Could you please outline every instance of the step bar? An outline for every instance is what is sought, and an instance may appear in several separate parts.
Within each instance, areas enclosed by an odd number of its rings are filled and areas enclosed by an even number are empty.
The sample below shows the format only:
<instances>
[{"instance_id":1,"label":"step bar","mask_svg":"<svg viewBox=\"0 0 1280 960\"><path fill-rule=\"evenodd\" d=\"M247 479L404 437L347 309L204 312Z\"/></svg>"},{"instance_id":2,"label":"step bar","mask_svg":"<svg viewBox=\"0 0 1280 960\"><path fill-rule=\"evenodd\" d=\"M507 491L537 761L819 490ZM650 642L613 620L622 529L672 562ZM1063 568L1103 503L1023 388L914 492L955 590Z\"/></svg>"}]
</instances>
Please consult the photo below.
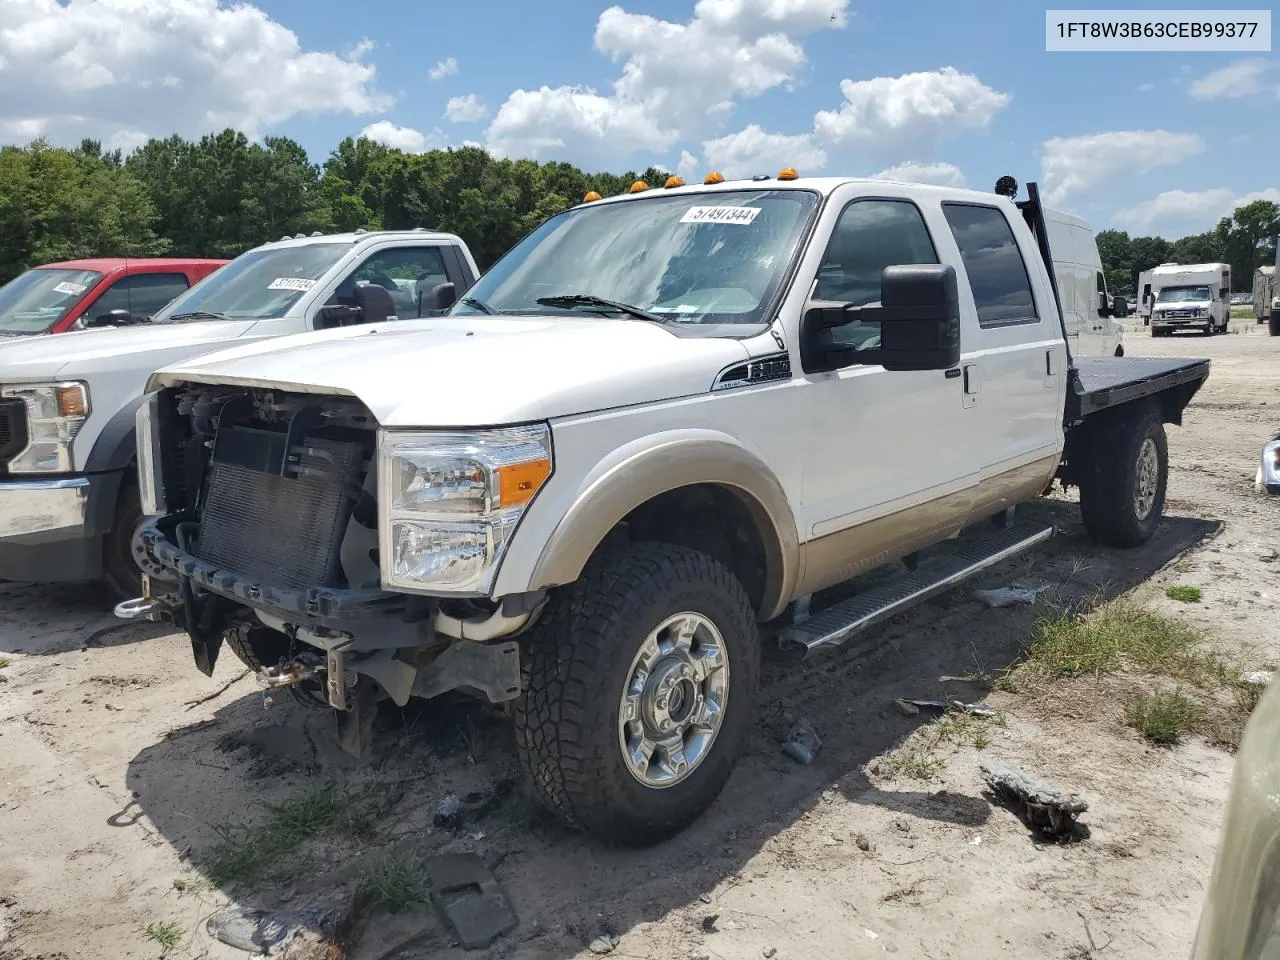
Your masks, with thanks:
<instances>
[{"instance_id":1,"label":"step bar","mask_svg":"<svg viewBox=\"0 0 1280 960\"><path fill-rule=\"evenodd\" d=\"M857 634L920 603L952 588L969 577L1033 548L1051 538L1055 532L1053 526L1016 524L1003 530L963 544L952 552L936 558L928 565L931 569L908 573L836 604L779 631L778 638L782 648L808 651L841 644Z\"/></svg>"}]
</instances>

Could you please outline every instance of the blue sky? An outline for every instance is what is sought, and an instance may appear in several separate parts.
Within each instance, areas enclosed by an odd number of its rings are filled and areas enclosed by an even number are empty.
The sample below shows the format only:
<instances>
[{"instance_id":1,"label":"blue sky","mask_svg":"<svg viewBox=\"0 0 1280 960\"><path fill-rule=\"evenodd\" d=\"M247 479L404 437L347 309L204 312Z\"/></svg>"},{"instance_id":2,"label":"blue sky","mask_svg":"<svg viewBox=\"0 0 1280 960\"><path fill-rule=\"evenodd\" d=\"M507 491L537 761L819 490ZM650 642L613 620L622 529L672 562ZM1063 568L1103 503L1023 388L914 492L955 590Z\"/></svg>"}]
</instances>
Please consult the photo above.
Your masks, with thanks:
<instances>
[{"instance_id":1,"label":"blue sky","mask_svg":"<svg viewBox=\"0 0 1280 960\"><path fill-rule=\"evenodd\" d=\"M1280 70L1270 53L1045 53L1043 5L1003 0L630 0L617 7L581 0L541 6L494 0L483 6L398 0L260 0L238 7L210 0L6 0L0 4L0 140L19 143L39 133L67 143L89 135L126 147L151 135L196 135L221 124L294 137L319 161L340 138L362 132L407 149L477 142L505 155L569 160L585 167L620 171L656 163L699 175L714 166L733 173L770 172L787 162L807 173L850 175L892 173L989 189L1000 174L1041 181L1057 202L1102 225L1173 236L1208 229L1237 202L1257 196L1280 199L1277 169Z\"/></svg>"}]
</instances>

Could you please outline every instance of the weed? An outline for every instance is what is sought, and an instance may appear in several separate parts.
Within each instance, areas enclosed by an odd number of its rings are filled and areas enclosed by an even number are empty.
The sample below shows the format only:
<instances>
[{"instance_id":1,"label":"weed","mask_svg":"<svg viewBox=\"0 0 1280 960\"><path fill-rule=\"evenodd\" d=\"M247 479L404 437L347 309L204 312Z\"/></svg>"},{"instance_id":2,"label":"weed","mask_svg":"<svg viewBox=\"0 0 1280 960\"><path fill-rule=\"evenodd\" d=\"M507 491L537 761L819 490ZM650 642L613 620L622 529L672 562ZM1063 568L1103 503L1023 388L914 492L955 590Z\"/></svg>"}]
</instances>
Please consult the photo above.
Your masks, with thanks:
<instances>
[{"instance_id":1,"label":"weed","mask_svg":"<svg viewBox=\"0 0 1280 960\"><path fill-rule=\"evenodd\" d=\"M1203 724L1207 717L1206 708L1199 702L1176 690L1169 692L1158 692L1140 695L1131 702L1126 709L1126 721L1147 739L1158 745L1169 746L1177 744Z\"/></svg>"},{"instance_id":2,"label":"weed","mask_svg":"<svg viewBox=\"0 0 1280 960\"><path fill-rule=\"evenodd\" d=\"M400 912L416 904L424 902L426 897L421 868L418 863L404 860L393 860L380 865L364 876L361 886L372 907L380 907L394 913Z\"/></svg>"},{"instance_id":3,"label":"weed","mask_svg":"<svg viewBox=\"0 0 1280 960\"><path fill-rule=\"evenodd\" d=\"M924 747L913 745L904 745L898 749L873 761L873 770L877 775L890 779L906 778L928 780L947 766L946 760L932 754Z\"/></svg>"},{"instance_id":4,"label":"weed","mask_svg":"<svg viewBox=\"0 0 1280 960\"><path fill-rule=\"evenodd\" d=\"M213 889L213 884L208 880L202 877L196 877L192 878L179 878L174 880L173 884L175 891L181 894L196 894L209 891Z\"/></svg>"},{"instance_id":5,"label":"weed","mask_svg":"<svg viewBox=\"0 0 1280 960\"><path fill-rule=\"evenodd\" d=\"M970 746L978 750L982 750L991 745L991 727L1006 727L1007 721L1003 714L998 713L992 716L986 716L954 710L947 713L933 724L935 735L935 743L948 742Z\"/></svg>"},{"instance_id":6,"label":"weed","mask_svg":"<svg viewBox=\"0 0 1280 960\"><path fill-rule=\"evenodd\" d=\"M142 931L145 937L161 946L164 951L168 951L180 943L183 938L182 928L175 921L153 921Z\"/></svg>"},{"instance_id":7,"label":"weed","mask_svg":"<svg viewBox=\"0 0 1280 960\"><path fill-rule=\"evenodd\" d=\"M1122 598L1100 605L1084 616L1059 615L1039 622L1028 648L1026 659L1003 678L1002 685L1014 690L1032 687L1058 677L1110 673L1126 669L1162 674L1203 688L1233 682L1238 674L1216 653L1203 649L1201 632L1190 625L1147 609L1129 598Z\"/></svg>"},{"instance_id":8,"label":"weed","mask_svg":"<svg viewBox=\"0 0 1280 960\"><path fill-rule=\"evenodd\" d=\"M213 883L220 886L257 877L292 853L307 840L320 833L340 829L349 832L358 826L351 809L354 798L331 786L315 789L279 804L264 804L267 814L264 821L255 825L237 825L220 827L222 842L213 854L207 873Z\"/></svg>"},{"instance_id":9,"label":"weed","mask_svg":"<svg viewBox=\"0 0 1280 960\"><path fill-rule=\"evenodd\" d=\"M1177 585L1168 587L1166 591L1166 596L1170 599L1181 602L1188 603L1197 603L1201 601L1203 597L1203 592L1200 588L1192 586Z\"/></svg>"},{"instance_id":10,"label":"weed","mask_svg":"<svg viewBox=\"0 0 1280 960\"><path fill-rule=\"evenodd\" d=\"M9 658L0 656L0 669L3 669L9 667L11 662Z\"/></svg>"}]
</instances>

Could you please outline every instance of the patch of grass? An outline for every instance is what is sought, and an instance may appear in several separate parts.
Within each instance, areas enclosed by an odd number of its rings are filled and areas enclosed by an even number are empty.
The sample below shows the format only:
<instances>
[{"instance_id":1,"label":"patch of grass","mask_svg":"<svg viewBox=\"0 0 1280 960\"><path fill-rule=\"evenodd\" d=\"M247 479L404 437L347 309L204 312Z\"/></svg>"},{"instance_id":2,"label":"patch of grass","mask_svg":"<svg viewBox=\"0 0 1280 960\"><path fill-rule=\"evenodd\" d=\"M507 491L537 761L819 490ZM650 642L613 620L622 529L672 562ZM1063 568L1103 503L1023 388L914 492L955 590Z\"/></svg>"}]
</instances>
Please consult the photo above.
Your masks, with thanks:
<instances>
[{"instance_id":1,"label":"patch of grass","mask_svg":"<svg viewBox=\"0 0 1280 960\"><path fill-rule=\"evenodd\" d=\"M1239 674L1216 653L1203 647L1203 634L1198 629L1179 620L1156 613L1129 598L1120 598L1097 607L1083 617L1063 614L1039 622L1028 648L1026 660L1007 674L1001 684L1010 689L1027 689L1059 677L1113 673L1126 669L1162 675L1200 687L1214 687L1233 682Z\"/></svg>"},{"instance_id":2,"label":"patch of grass","mask_svg":"<svg viewBox=\"0 0 1280 960\"><path fill-rule=\"evenodd\" d=\"M180 925L173 921L158 921L153 921L144 929L143 934L147 939L160 945L164 951L168 951L179 944L183 938L183 932Z\"/></svg>"},{"instance_id":3,"label":"patch of grass","mask_svg":"<svg viewBox=\"0 0 1280 960\"><path fill-rule=\"evenodd\" d=\"M354 798L332 786L314 789L279 804L263 804L267 812L265 819L257 824L219 827L222 841L212 856L207 872L210 881L219 886L257 878L294 852L306 841L321 833L337 831L352 833L360 827L352 811Z\"/></svg>"},{"instance_id":4,"label":"patch of grass","mask_svg":"<svg viewBox=\"0 0 1280 960\"><path fill-rule=\"evenodd\" d=\"M173 883L174 890L181 894L196 894L209 891L213 889L213 884L204 877L176 878Z\"/></svg>"},{"instance_id":5,"label":"patch of grass","mask_svg":"<svg viewBox=\"0 0 1280 960\"><path fill-rule=\"evenodd\" d=\"M873 761L872 768L873 772L888 779L899 779L904 778L928 780L947 766L946 760L933 754L923 746L906 744L894 751Z\"/></svg>"},{"instance_id":6,"label":"patch of grass","mask_svg":"<svg viewBox=\"0 0 1280 960\"><path fill-rule=\"evenodd\" d=\"M365 875L361 885L371 907L384 909L397 914L426 900L426 888L420 864L405 860L392 860L380 865Z\"/></svg>"},{"instance_id":7,"label":"patch of grass","mask_svg":"<svg viewBox=\"0 0 1280 960\"><path fill-rule=\"evenodd\" d=\"M1207 711L1203 704L1177 690L1139 695L1126 708L1126 722L1151 742L1163 746L1177 745L1188 735L1198 730L1207 718Z\"/></svg>"},{"instance_id":8,"label":"patch of grass","mask_svg":"<svg viewBox=\"0 0 1280 960\"><path fill-rule=\"evenodd\" d=\"M932 724L936 737L935 742L947 742L970 746L978 750L982 750L991 745L991 732L993 728L1004 728L1008 723L1002 712L989 716L968 713L960 710L952 710Z\"/></svg>"},{"instance_id":9,"label":"patch of grass","mask_svg":"<svg viewBox=\"0 0 1280 960\"><path fill-rule=\"evenodd\" d=\"M1203 597L1203 592L1199 587L1180 585L1167 587L1166 596L1170 599L1181 602L1190 603L1197 603L1201 601Z\"/></svg>"},{"instance_id":10,"label":"patch of grass","mask_svg":"<svg viewBox=\"0 0 1280 960\"><path fill-rule=\"evenodd\" d=\"M0 656L0 669L3 669L9 667L11 663L10 659L6 657Z\"/></svg>"}]
</instances>

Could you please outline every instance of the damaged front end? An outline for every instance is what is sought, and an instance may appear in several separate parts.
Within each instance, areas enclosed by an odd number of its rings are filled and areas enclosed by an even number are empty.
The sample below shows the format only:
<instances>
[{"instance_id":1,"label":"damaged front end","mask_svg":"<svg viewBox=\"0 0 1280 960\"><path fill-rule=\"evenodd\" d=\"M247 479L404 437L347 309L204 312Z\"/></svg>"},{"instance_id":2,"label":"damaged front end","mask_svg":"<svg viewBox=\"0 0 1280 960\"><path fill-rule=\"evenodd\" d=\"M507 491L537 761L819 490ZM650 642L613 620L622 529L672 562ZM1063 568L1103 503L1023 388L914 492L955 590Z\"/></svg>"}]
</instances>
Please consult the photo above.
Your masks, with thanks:
<instances>
[{"instance_id":1,"label":"damaged front end","mask_svg":"<svg viewBox=\"0 0 1280 960\"><path fill-rule=\"evenodd\" d=\"M509 637L529 624L541 598L522 604L385 591L382 586L378 515L378 422L364 405L350 396L321 396L259 388L190 384L154 393L137 418L144 519L135 540L143 577L143 596L116 607L120 617L171 620L189 635L197 668L211 676L224 642L255 671L266 692L289 688L307 701L337 709L341 741L353 754L364 752L376 702L385 697L403 706L411 696L428 697L458 689L498 704L519 695L519 648Z\"/></svg>"}]
</instances>

